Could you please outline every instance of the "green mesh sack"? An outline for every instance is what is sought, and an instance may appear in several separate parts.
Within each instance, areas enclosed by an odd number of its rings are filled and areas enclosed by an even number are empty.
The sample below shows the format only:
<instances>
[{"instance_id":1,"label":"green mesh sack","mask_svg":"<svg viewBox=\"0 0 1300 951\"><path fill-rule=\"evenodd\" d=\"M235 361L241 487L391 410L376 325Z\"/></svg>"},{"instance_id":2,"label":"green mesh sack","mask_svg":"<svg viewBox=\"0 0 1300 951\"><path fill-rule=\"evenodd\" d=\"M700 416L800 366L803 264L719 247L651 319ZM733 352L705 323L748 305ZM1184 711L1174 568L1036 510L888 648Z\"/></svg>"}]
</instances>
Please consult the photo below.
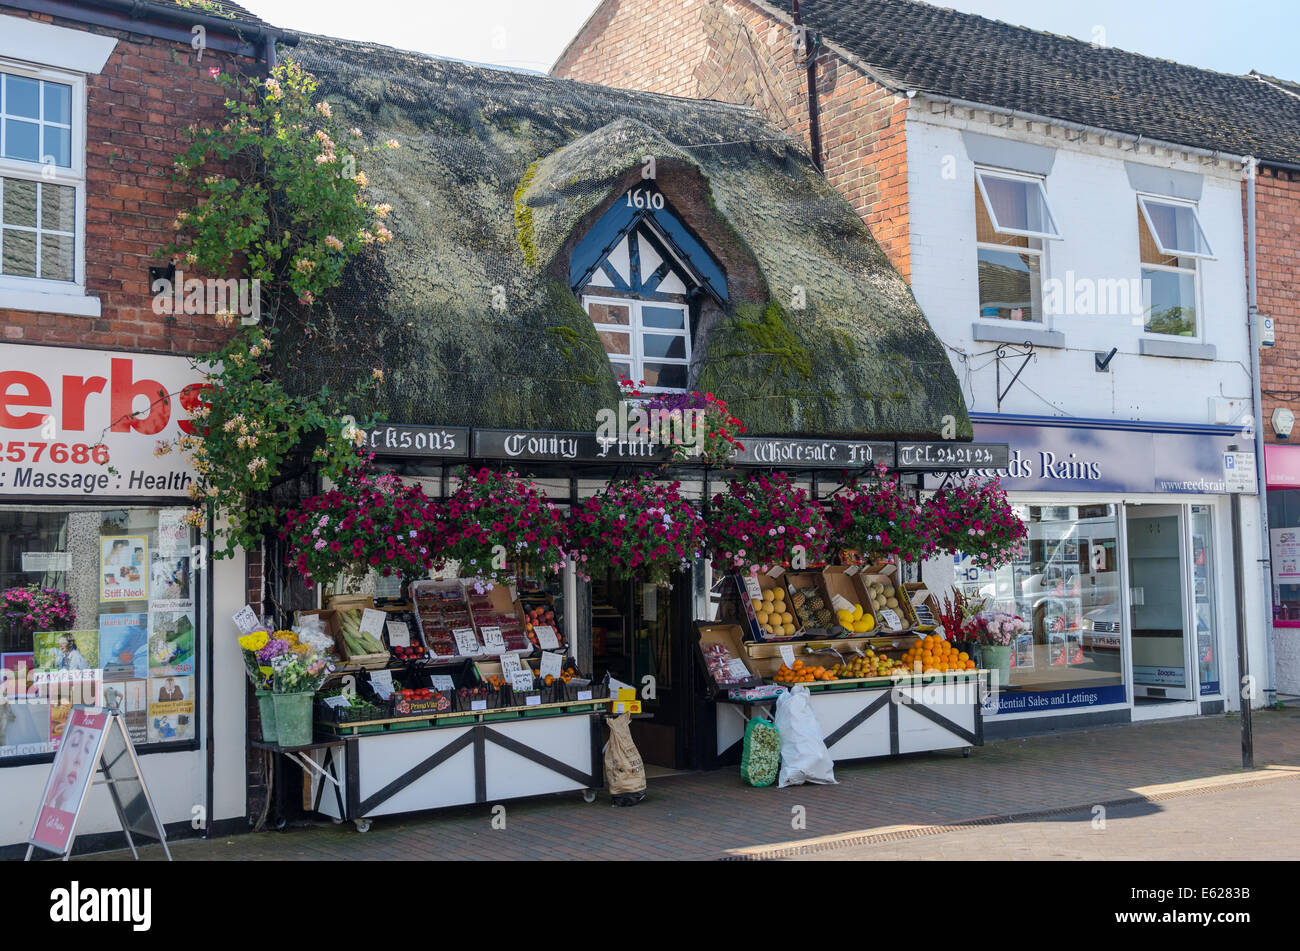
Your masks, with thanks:
<instances>
[{"instance_id":1,"label":"green mesh sack","mask_svg":"<svg viewBox=\"0 0 1300 951\"><path fill-rule=\"evenodd\" d=\"M745 782L752 786L763 787L773 784L778 778L780 762L780 733L772 723L754 716L746 723L741 762L741 774Z\"/></svg>"}]
</instances>

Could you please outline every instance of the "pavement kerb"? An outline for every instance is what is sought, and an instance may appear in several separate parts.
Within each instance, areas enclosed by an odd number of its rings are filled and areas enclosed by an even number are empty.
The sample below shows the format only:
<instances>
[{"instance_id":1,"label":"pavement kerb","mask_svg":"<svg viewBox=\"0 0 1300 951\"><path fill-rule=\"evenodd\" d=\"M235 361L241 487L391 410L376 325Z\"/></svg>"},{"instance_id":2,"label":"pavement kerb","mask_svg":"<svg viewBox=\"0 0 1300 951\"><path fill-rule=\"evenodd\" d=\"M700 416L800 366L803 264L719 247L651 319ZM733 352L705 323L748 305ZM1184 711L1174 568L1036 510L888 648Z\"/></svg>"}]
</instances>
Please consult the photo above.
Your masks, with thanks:
<instances>
[{"instance_id":1,"label":"pavement kerb","mask_svg":"<svg viewBox=\"0 0 1300 951\"><path fill-rule=\"evenodd\" d=\"M1049 809L979 817L953 822L928 825L895 825L793 841L728 850L720 861L764 861L855 846L870 845L936 835L968 828L1031 821L1088 811L1099 805L1107 807L1157 802L1187 796L1200 795L1229 789L1253 787L1279 781L1300 779L1300 767L1270 766L1259 769L1208 777L1201 779L1133 788L1132 795L1079 803Z\"/></svg>"}]
</instances>

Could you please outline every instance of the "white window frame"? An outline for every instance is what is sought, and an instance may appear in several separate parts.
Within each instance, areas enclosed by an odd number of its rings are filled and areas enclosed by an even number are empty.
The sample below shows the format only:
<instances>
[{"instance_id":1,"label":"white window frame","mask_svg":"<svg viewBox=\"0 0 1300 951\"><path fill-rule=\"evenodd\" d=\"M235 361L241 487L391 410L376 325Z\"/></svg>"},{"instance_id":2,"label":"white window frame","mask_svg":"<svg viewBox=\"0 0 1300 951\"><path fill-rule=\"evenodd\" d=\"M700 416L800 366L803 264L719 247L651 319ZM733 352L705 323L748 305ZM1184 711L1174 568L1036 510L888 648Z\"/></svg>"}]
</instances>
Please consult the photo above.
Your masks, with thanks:
<instances>
[{"instance_id":1,"label":"white window frame","mask_svg":"<svg viewBox=\"0 0 1300 951\"><path fill-rule=\"evenodd\" d=\"M1200 223L1197 204L1191 201L1173 199L1162 196L1141 193L1137 195L1139 207L1161 255L1211 260L1215 259L1212 247ZM1173 207L1182 207L1190 209L1193 223L1197 233L1207 249L1207 253L1165 248L1159 233L1152 221L1147 205L1148 201Z\"/></svg>"},{"instance_id":2,"label":"white window frame","mask_svg":"<svg viewBox=\"0 0 1300 951\"><path fill-rule=\"evenodd\" d=\"M74 278L71 282L0 274L0 307L99 316L99 299L85 297L86 123L86 80L84 75L0 59L0 72L27 78L63 84L72 87L71 108L70 165L65 167L50 163L36 163L5 157L0 146L0 177L71 187L75 192L74 253ZM40 223L38 203L38 228Z\"/></svg>"},{"instance_id":3,"label":"white window frame","mask_svg":"<svg viewBox=\"0 0 1300 951\"><path fill-rule=\"evenodd\" d=\"M1044 177L982 166L976 166L975 171L976 185L995 231L1002 234L1047 240L1063 240L1048 200ZM1001 226L984 184L984 176L1036 186L1052 231L1032 231Z\"/></svg>"},{"instance_id":4,"label":"white window frame","mask_svg":"<svg viewBox=\"0 0 1300 951\"><path fill-rule=\"evenodd\" d=\"M642 336L646 333L683 337L685 344L685 358L649 357L649 362L683 366L689 370L692 355L691 344L690 312L687 304L670 301L629 297L617 297L585 293L582 297L582 308L590 315L590 305L594 303L627 307L629 311L629 324L592 323L597 331L625 333L630 336L630 354L612 354L606 351L607 357L612 363L631 362L630 376L635 383L644 378L644 365L647 359L644 355ZM647 328L642 324L641 311L644 306L681 310L683 314L683 330L677 331L660 328ZM685 392L685 389L650 386L640 388L642 392L657 393Z\"/></svg>"},{"instance_id":5,"label":"white window frame","mask_svg":"<svg viewBox=\"0 0 1300 951\"><path fill-rule=\"evenodd\" d=\"M1165 341L1178 341L1190 343L1202 343L1205 339L1205 328L1203 319L1202 284L1200 277L1200 261L1214 259L1204 255L1187 253L1165 249L1147 211L1146 203L1148 199L1158 203L1188 207L1192 209L1195 223L1207 248L1211 248L1208 239L1201 227L1196 203L1148 193L1137 193L1139 212L1161 255L1192 259L1193 265L1191 269L1167 265L1148 263L1141 260L1141 237L1139 233L1139 277L1144 271L1151 270L1192 276L1194 289L1193 296L1196 320L1196 332L1192 337L1154 332L1146 330L1147 316L1150 306L1146 290L1146 281L1142 278L1142 317L1141 336L1147 339Z\"/></svg>"},{"instance_id":6,"label":"white window frame","mask_svg":"<svg viewBox=\"0 0 1300 951\"><path fill-rule=\"evenodd\" d=\"M1044 310L1042 288L1047 279L1048 259L1048 247L1045 239L1062 240L1059 233L1050 234L1000 228L981 178L985 174L994 177L1036 184L1041 192L1047 213L1053 228L1057 228L1054 216L1047 201L1043 177L976 165L975 178L977 191L996 233L1027 238L1032 243L1028 247L982 242L978 238L978 223L976 229L976 278L977 322L1001 326L1010 326L1046 329L1048 325L1047 316ZM978 253L982 250L1037 256L1039 269L1039 297L1034 303L1036 320L1017 320L1009 318L991 317L979 313L979 292ZM1035 240L1039 241L1037 248L1032 245Z\"/></svg>"}]
</instances>

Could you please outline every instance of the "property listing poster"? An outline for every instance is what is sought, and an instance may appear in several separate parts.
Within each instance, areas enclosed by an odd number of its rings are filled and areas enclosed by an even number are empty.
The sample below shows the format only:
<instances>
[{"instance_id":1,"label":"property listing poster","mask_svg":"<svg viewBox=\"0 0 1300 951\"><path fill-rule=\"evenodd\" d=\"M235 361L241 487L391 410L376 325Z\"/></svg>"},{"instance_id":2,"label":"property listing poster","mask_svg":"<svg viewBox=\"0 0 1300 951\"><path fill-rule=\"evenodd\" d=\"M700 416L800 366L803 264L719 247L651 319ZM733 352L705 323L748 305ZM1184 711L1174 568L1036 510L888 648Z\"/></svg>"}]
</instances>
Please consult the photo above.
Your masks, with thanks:
<instances>
[{"instance_id":1,"label":"property listing poster","mask_svg":"<svg viewBox=\"0 0 1300 951\"><path fill-rule=\"evenodd\" d=\"M145 613L116 613L99 615L99 657L104 669L104 680L114 680L144 678L148 675L149 616Z\"/></svg>"},{"instance_id":2,"label":"property listing poster","mask_svg":"<svg viewBox=\"0 0 1300 951\"><path fill-rule=\"evenodd\" d=\"M50 709L48 704L35 698L39 692L34 685L34 652L8 652L0 655L0 667L3 671L0 687L0 758L41 754L51 751L50 738Z\"/></svg>"},{"instance_id":3,"label":"property listing poster","mask_svg":"<svg viewBox=\"0 0 1300 951\"><path fill-rule=\"evenodd\" d=\"M146 536L100 536L101 550L100 564L101 572L100 601L105 602L145 600L148 596L149 560L148 554L149 548Z\"/></svg>"},{"instance_id":4,"label":"property listing poster","mask_svg":"<svg viewBox=\"0 0 1300 951\"><path fill-rule=\"evenodd\" d=\"M187 740L194 737L194 703L193 698L194 678L190 676L151 676L148 681L147 738L148 742L163 742Z\"/></svg>"}]
</instances>

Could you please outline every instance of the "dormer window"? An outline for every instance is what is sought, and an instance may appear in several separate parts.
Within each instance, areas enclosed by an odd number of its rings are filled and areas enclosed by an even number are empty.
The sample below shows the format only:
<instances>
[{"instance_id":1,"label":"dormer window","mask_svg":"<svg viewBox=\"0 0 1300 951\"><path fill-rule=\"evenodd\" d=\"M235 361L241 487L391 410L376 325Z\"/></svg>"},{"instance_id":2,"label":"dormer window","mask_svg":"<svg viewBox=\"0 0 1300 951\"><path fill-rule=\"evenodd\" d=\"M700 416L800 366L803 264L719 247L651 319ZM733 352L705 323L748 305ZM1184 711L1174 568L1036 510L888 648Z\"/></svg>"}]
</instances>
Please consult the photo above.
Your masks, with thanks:
<instances>
[{"instance_id":1,"label":"dormer window","mask_svg":"<svg viewBox=\"0 0 1300 951\"><path fill-rule=\"evenodd\" d=\"M708 296L725 305L727 285L720 265L676 215L656 188L649 184L630 190L614 203L576 247L570 265L571 285L594 324L616 376L644 382L646 392L687 390L693 342L692 313L698 314L696 302Z\"/></svg>"}]
</instances>

